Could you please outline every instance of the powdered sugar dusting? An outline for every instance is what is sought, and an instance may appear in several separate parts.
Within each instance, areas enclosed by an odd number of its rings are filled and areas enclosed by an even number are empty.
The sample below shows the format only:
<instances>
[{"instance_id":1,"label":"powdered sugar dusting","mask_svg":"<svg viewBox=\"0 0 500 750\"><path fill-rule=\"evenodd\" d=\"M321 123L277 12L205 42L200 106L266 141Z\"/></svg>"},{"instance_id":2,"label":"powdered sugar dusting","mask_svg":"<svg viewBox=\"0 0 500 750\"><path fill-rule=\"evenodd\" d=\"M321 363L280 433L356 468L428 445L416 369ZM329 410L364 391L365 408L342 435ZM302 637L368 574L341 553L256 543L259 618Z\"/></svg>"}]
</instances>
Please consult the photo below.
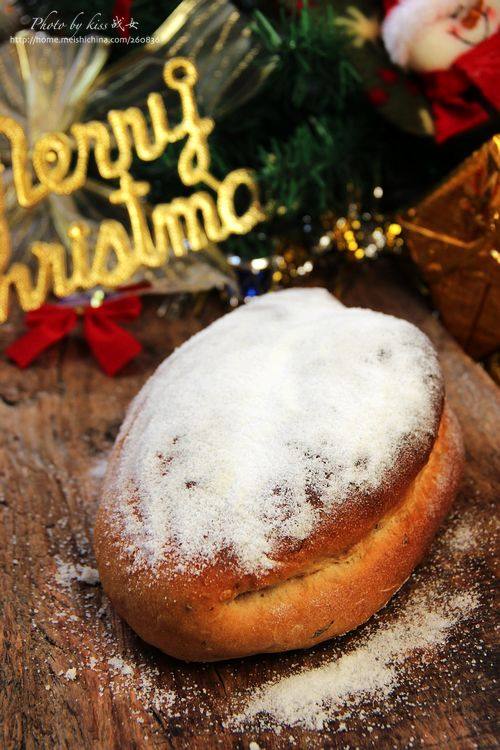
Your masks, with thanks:
<instances>
[{"instance_id":1,"label":"powdered sugar dusting","mask_svg":"<svg viewBox=\"0 0 500 750\"><path fill-rule=\"evenodd\" d=\"M103 478L106 472L108 462L106 457L100 457L94 461L91 467L89 472L89 476L93 478L98 480Z\"/></svg>"},{"instance_id":2,"label":"powdered sugar dusting","mask_svg":"<svg viewBox=\"0 0 500 750\"><path fill-rule=\"evenodd\" d=\"M292 722L288 696L283 714L281 698L269 698L267 690L294 689L287 676L278 683L266 656L261 657L256 675L259 685L253 694L234 695L234 688L228 689L222 716L213 711L214 695L220 699L221 685L215 677L210 681L211 667L187 667L180 662L166 662L143 647L124 648L121 628L117 634L109 603L99 586L89 586L72 575L69 584L57 574L46 579L42 588L36 591L31 629L33 639L38 631L44 644L48 635L60 647L52 651L51 664L54 675L67 685L84 690L87 684L97 685L104 702L111 699L119 712L124 705L131 722L147 739L159 716L179 731L185 731L186 717L195 722L208 747L209 735L221 720L235 741L241 731L259 738L260 732L270 728L283 739L283 746L301 745L285 730L288 724L317 727L334 719L335 731L345 732L357 727L375 739L378 732L389 732L394 720L391 710L399 705L407 722L411 721L417 708L421 717L434 712L434 694L423 691L422 684L433 680L432 669L437 668L440 680L446 685L450 712L460 711L468 692L477 688L475 674L488 665L489 654L481 638L480 624L487 615L487 607L477 607L479 586L483 597L485 583L473 582L477 576L462 552L449 545L448 531L434 547L434 553L423 572L412 577L413 593L408 597L403 590L382 614L361 630L324 647L323 658L330 660L319 669L303 669L313 652L280 655L275 675L302 669L295 676L297 689L303 694ZM78 562L57 561L58 570L94 569L89 545L82 537ZM470 516L482 532L474 547L475 554L494 542L494 527ZM302 677L308 673L312 684L318 676L326 692L314 693L314 703L305 702ZM239 684L240 662L220 666L221 679L229 678L230 686ZM307 736L311 747L324 747L324 732ZM323 669L341 667L326 684ZM54 611L53 601L59 601L61 611ZM51 677L45 689L55 687ZM465 516L456 518L460 528ZM339 656L333 662L332 651Z\"/></svg>"},{"instance_id":3,"label":"powdered sugar dusting","mask_svg":"<svg viewBox=\"0 0 500 750\"><path fill-rule=\"evenodd\" d=\"M399 679L399 669L406 659L416 651L442 645L447 639L451 629L461 620L469 616L479 603L477 595L471 590L441 598L435 586L416 593L406 609L396 620L377 630L351 651L343 655L337 660L315 669L302 671L259 689L248 702L242 713L232 719L230 726L244 726L250 722L254 725L259 716L263 716L263 724L270 719L288 726L299 725L311 729L322 729L326 722L335 717L348 715L349 710L361 704L364 699L386 699L396 690Z\"/></svg>"},{"instance_id":4,"label":"powdered sugar dusting","mask_svg":"<svg viewBox=\"0 0 500 750\"><path fill-rule=\"evenodd\" d=\"M68 588L72 581L79 581L91 585L96 585L99 581L99 574L97 569L89 566L79 564L75 565L71 563L64 562L57 558L56 561L57 568L56 577L57 582L62 586Z\"/></svg>"},{"instance_id":5,"label":"powdered sugar dusting","mask_svg":"<svg viewBox=\"0 0 500 750\"><path fill-rule=\"evenodd\" d=\"M95 576L95 568L85 563L89 551L88 539L81 537L81 547L86 550L81 562L75 563L56 557L56 575L47 578L45 592L38 592L34 612L39 624L32 620L32 630L50 634L59 647L53 654L53 674L69 683L79 683L85 687L90 679L99 696L110 695L116 702L125 701L129 718L139 725L146 724L153 713L162 715L169 720L183 718L193 705L198 708L203 696L196 683L185 675L182 684L176 692L162 685L161 672L154 655L124 649L123 644L114 632L110 606ZM56 610L49 603L60 599L60 608ZM204 707L204 714L208 717L208 709ZM45 689L51 689L50 683ZM62 591L66 596L60 597Z\"/></svg>"},{"instance_id":6,"label":"powdered sugar dusting","mask_svg":"<svg viewBox=\"0 0 500 750\"><path fill-rule=\"evenodd\" d=\"M132 675L133 673L133 668L126 662L120 657L116 656L108 659L108 665L115 671L120 673L125 676Z\"/></svg>"},{"instance_id":7,"label":"powdered sugar dusting","mask_svg":"<svg viewBox=\"0 0 500 750\"><path fill-rule=\"evenodd\" d=\"M284 540L304 540L320 521L320 509L310 500L311 487L322 502L321 512L332 512L355 491L366 492L377 488L394 468L405 446L426 448L436 431L436 405L443 387L436 355L426 336L408 322L368 310L345 308L323 289L294 290L269 294L221 318L180 347L155 373L132 404L122 430L121 460L108 476L106 491L108 505L124 535L137 564L155 565L167 555L176 561L178 570L201 569L223 551L228 553L242 570L256 572L274 567L273 555ZM138 497L137 504L117 502L117 498Z\"/></svg>"},{"instance_id":8,"label":"powdered sugar dusting","mask_svg":"<svg viewBox=\"0 0 500 750\"><path fill-rule=\"evenodd\" d=\"M443 540L448 552L456 556L472 553L477 554L482 548L487 547L491 540L498 537L500 522L497 516L494 512L487 518L481 517L479 514L469 511L454 520L444 535Z\"/></svg>"}]
</instances>

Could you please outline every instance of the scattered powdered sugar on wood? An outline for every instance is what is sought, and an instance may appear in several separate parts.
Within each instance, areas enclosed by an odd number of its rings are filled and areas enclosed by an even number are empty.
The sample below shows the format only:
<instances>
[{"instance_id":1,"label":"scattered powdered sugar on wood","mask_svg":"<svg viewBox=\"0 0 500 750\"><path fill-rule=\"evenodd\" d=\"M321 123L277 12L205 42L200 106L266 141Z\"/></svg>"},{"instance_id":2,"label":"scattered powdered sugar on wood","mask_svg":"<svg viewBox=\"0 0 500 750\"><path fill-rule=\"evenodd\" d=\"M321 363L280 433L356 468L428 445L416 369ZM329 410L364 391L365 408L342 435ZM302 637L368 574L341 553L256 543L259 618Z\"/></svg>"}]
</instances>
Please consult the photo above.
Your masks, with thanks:
<instances>
[{"instance_id":1,"label":"scattered powdered sugar on wood","mask_svg":"<svg viewBox=\"0 0 500 750\"><path fill-rule=\"evenodd\" d=\"M479 603L477 595L471 590L444 596L438 592L436 586L431 585L426 589L415 593L405 609L393 622L380 627L358 644L355 648L338 659L315 669L301 671L258 689L247 703L243 711L228 722L232 727L260 724L264 726L275 724L290 726L299 725L308 729L321 730L330 719L348 716L350 711L369 699L386 701L398 688L402 666L407 658L419 651L443 646L453 628L464 619L470 616Z\"/></svg>"},{"instance_id":2,"label":"scattered powdered sugar on wood","mask_svg":"<svg viewBox=\"0 0 500 750\"><path fill-rule=\"evenodd\" d=\"M120 657L116 656L108 659L108 665L113 669L121 673L122 675L127 676L133 674L133 668L126 662Z\"/></svg>"},{"instance_id":3,"label":"scattered powdered sugar on wood","mask_svg":"<svg viewBox=\"0 0 500 750\"><path fill-rule=\"evenodd\" d=\"M157 734L160 721L164 731L183 733L191 722L196 728L196 735L210 746L211 733L223 720L235 743L243 731L264 748L268 747L268 735L260 736L269 726L277 737L274 741L276 747L303 746L300 727L293 726L286 730L281 720L268 713L253 713L244 718L245 704L252 703L246 693L236 702L230 688L240 670L240 664L218 666L219 681L208 666L187 666L165 658L136 639L120 623L99 585L90 585L79 574L83 568L94 569L95 562L89 541L83 530L75 530L62 518L59 526L68 532L67 538L58 536L56 569L61 575L48 575L33 597L32 639L37 639L46 650L54 678L43 685L45 690L70 690L72 694L85 696L97 687L97 695L103 698L96 711L110 705L118 712L125 711L142 741ZM455 550L447 543L449 531L445 531L437 541L422 573L412 575L411 586L418 593L407 601L407 589L402 591L382 614L358 632L303 654L284 654L276 657L259 656L257 675L264 673L253 697L262 696L274 673L273 662L280 675L303 668L304 660L330 658L336 653L340 664L353 650L362 649L378 632L401 632L401 622L407 622L411 633L416 604L437 615L442 639L428 646L428 636L420 640L420 649L415 653L412 646L404 651L410 658L404 662L396 655L387 666L394 690L388 693L383 681L381 690L375 696L365 693L338 699L337 709L320 706L325 721L335 716L334 732L364 731L367 748L379 746L399 719L424 721L433 711L433 693L426 693L425 685L444 680L448 688L448 706L456 712L472 689L478 670L491 669L489 651L480 638L480 622L487 614L487 608L476 609L466 627L457 627L467 606L472 610L478 601L471 580L476 580L475 557ZM451 522L451 530L465 520L481 530L475 551L477 555L492 543L493 526L483 523L480 527L473 512L468 512ZM325 731L311 730L307 736L308 747L324 748ZM435 625L436 621L423 618L420 625ZM420 729L416 728L416 745L421 739ZM227 690L221 686L229 675ZM448 633L454 637L444 643Z\"/></svg>"},{"instance_id":4,"label":"scattered powdered sugar on wood","mask_svg":"<svg viewBox=\"0 0 500 750\"><path fill-rule=\"evenodd\" d=\"M476 553L488 548L498 537L499 521L494 509L492 509L492 515L488 518L482 518L473 512L469 511L453 520L441 539L447 552L456 555L466 555L472 552Z\"/></svg>"},{"instance_id":5,"label":"scattered powdered sugar on wood","mask_svg":"<svg viewBox=\"0 0 500 750\"><path fill-rule=\"evenodd\" d=\"M450 550L456 553L467 553L476 547L477 540L480 530L472 524L470 516L467 516L458 520L446 533L444 540Z\"/></svg>"},{"instance_id":6,"label":"scattered powdered sugar on wood","mask_svg":"<svg viewBox=\"0 0 500 750\"><path fill-rule=\"evenodd\" d=\"M332 513L350 496L379 488L396 469L405 447L427 451L436 433L442 382L436 355L427 337L408 322L370 310L346 308L323 289L294 289L267 295L219 319L183 345L163 363L134 400L120 433L121 459L114 467L105 492L107 506L125 537L137 565L155 565L167 555L180 569L199 570L224 551L246 572L260 571L274 567L273 553L287 540L303 540L315 529L324 511ZM322 506L310 501L311 487Z\"/></svg>"},{"instance_id":7,"label":"scattered powdered sugar on wood","mask_svg":"<svg viewBox=\"0 0 500 750\"><path fill-rule=\"evenodd\" d=\"M33 634L40 628L42 634L47 634L58 647L53 653L53 671L57 677L85 686L89 678L94 686L97 680L99 695L110 694L116 702L126 704L129 716L140 725L146 725L153 714L169 721L179 720L195 707L199 711L203 705L203 695L194 680L185 679L176 691L162 686L162 678L158 663L158 654L127 653L115 632L112 609L100 586L88 540L78 533L78 545L81 551L81 562L64 561L60 556L55 557L56 573L47 578L45 591L38 592L32 625ZM63 548L72 548L71 544L62 544ZM57 601L58 607L50 604ZM203 713L208 716L208 708Z\"/></svg>"},{"instance_id":8,"label":"scattered powdered sugar on wood","mask_svg":"<svg viewBox=\"0 0 500 750\"><path fill-rule=\"evenodd\" d=\"M108 463L108 457L98 457L92 464L89 473L90 477L96 480L102 479L105 475Z\"/></svg>"},{"instance_id":9,"label":"scattered powdered sugar on wood","mask_svg":"<svg viewBox=\"0 0 500 750\"><path fill-rule=\"evenodd\" d=\"M56 558L56 564L57 568L56 575L56 579L59 585L66 588L70 585L72 581L78 581L86 583L90 585L96 585L100 580L97 568L91 567L87 565L68 563L63 562L58 558Z\"/></svg>"}]
</instances>

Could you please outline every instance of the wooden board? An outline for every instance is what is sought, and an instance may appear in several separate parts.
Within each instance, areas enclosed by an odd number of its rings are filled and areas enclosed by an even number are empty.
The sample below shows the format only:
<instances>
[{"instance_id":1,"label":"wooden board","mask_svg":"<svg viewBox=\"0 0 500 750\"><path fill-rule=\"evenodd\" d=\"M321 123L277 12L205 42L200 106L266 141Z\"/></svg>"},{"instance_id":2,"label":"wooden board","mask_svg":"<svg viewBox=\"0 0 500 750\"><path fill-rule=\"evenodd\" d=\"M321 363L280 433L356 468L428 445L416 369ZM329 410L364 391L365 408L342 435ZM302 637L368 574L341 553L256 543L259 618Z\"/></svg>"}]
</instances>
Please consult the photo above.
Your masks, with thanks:
<instances>
[{"instance_id":1,"label":"wooden board","mask_svg":"<svg viewBox=\"0 0 500 750\"><path fill-rule=\"evenodd\" d=\"M92 527L104 464L128 403L159 362L179 344L223 312L217 297L211 297L197 314L189 304L180 318L157 316L158 302L150 301L135 326L145 351L121 376L110 380L99 371L82 341L74 337L46 353L36 365L23 372L2 359L0 363L0 408L1 442L0 467L2 653L0 664L1 703L0 744L2 748L248 748L251 740L263 748L296 747L342 748L367 747L496 748L490 648L493 644L492 583L494 560L490 536L499 483L500 404L496 387L481 368L465 356L426 307L389 268L380 267L357 268L341 294L345 304L368 306L412 320L428 334L440 352L449 398L460 419L467 447L467 466L462 488L448 528L467 515L476 530L476 545L459 559L448 554L442 533L428 559L380 616L388 621L404 603L419 579L421 584L444 572L454 585L472 581L480 592L481 606L467 622L466 629L419 668L411 688L413 700L366 706L341 727L336 720L320 732L295 728L281 732L235 731L224 727L235 697L295 668L314 667L345 652L367 628L307 652L259 657L208 666L186 665L166 657L142 643L110 609L98 585L91 585L90 571L76 566L95 566L91 545ZM20 333L20 322L13 322L0 331L2 347Z\"/></svg>"}]
</instances>

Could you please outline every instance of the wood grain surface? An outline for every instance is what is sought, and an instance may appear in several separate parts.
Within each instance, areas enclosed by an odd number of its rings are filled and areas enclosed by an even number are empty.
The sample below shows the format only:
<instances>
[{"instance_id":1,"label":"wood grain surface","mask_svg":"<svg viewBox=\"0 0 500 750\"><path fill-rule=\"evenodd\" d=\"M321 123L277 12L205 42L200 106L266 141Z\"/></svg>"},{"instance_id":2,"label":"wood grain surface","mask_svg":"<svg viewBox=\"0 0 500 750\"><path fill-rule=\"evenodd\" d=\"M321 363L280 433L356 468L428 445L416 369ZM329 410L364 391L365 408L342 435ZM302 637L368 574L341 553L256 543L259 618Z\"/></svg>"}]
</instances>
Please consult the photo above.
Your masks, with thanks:
<instances>
[{"instance_id":1,"label":"wood grain surface","mask_svg":"<svg viewBox=\"0 0 500 750\"><path fill-rule=\"evenodd\" d=\"M424 304L390 267L359 268L345 280L341 299L348 305L367 306L409 319L430 335L440 354L450 401L462 424L467 452L466 472L455 508L427 559L379 617L378 622L389 622L405 604L414 587L430 584L435 577L456 588L474 585L482 604L436 653L406 666L397 689L399 700L367 703L342 724L335 718L320 732L297 727L270 731L228 729L227 723L239 699L277 676L290 674L294 669L318 666L350 649L375 623L307 652L257 657L214 665L187 665L168 658L141 642L113 611L93 577L92 526L107 455L130 400L159 363L178 345L224 311L216 296L208 296L200 310L187 303L184 308L158 316L158 301L150 300L135 327L145 351L120 376L110 380L101 373L79 337L71 338L44 354L36 364L24 372L0 358L0 536L2 632L0 670L0 747L5 748L190 748L247 748L254 741L262 748L496 748L492 654L494 642L493 585L494 579L493 519L499 492L500 403L497 389L484 371L461 351ZM466 517L470 544L452 552L445 539ZM19 317L0 331L2 350L22 329ZM315 282L328 287L324 277Z\"/></svg>"}]
</instances>

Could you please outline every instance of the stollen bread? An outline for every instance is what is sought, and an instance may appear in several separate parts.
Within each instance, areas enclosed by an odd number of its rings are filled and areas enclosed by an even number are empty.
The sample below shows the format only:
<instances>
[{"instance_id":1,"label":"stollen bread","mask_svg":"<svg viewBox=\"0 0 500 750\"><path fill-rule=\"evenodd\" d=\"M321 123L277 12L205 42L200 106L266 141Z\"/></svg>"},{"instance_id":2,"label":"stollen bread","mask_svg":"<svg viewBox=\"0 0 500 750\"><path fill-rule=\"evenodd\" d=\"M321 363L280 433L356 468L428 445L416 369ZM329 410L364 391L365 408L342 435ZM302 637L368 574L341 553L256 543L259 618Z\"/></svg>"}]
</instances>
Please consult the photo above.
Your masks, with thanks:
<instances>
[{"instance_id":1,"label":"stollen bread","mask_svg":"<svg viewBox=\"0 0 500 750\"><path fill-rule=\"evenodd\" d=\"M459 425L445 399L443 379L435 351L425 335L408 322L366 309L346 308L323 289L294 289L266 295L224 316L185 343L164 361L132 402L112 452L95 527L95 548L102 585L119 613L143 639L171 655L185 660L208 661L308 647L358 626L387 603L422 558L456 494L463 465L463 450Z\"/></svg>"}]
</instances>

